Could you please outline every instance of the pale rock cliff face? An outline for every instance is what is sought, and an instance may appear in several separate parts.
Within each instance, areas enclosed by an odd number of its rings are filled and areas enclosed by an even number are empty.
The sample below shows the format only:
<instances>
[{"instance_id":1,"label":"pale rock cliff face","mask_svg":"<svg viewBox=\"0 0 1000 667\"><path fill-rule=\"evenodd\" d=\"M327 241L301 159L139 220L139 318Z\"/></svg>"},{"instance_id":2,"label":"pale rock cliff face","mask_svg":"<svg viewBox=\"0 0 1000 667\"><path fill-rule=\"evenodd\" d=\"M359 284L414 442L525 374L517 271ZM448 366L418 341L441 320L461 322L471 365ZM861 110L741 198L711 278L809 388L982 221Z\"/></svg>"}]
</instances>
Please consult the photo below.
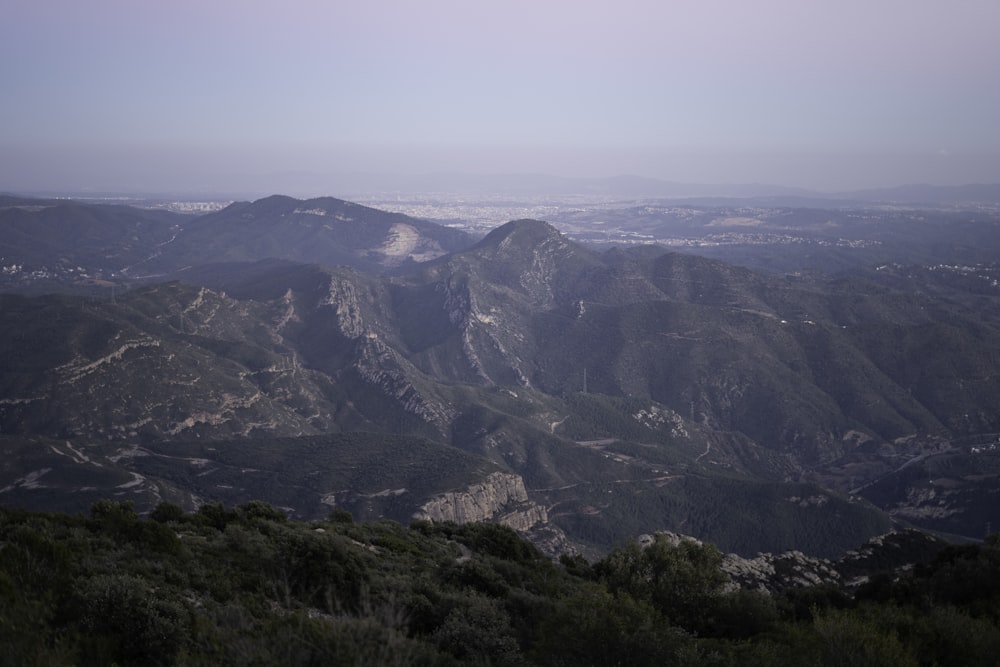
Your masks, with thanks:
<instances>
[{"instance_id":1,"label":"pale rock cliff face","mask_svg":"<svg viewBox=\"0 0 1000 667\"><path fill-rule=\"evenodd\" d=\"M776 554L758 554L755 558L747 559L731 553L724 556L722 568L732 579L735 587L773 593L791 587L809 587L827 584L840 585L842 578L834 563L826 559L815 558L794 550Z\"/></svg>"},{"instance_id":2,"label":"pale rock cliff face","mask_svg":"<svg viewBox=\"0 0 1000 667\"><path fill-rule=\"evenodd\" d=\"M381 256L380 264L387 267L395 267L401 265L407 260L412 260L416 262L426 262L446 254L446 252L437 241L422 235L419 230L410 225L402 223L395 223L389 229L381 246L374 250L375 254Z\"/></svg>"},{"instance_id":3,"label":"pale rock cliff face","mask_svg":"<svg viewBox=\"0 0 1000 667\"><path fill-rule=\"evenodd\" d=\"M436 427L442 433L446 432L456 413L453 407L433 397L422 393L409 379L405 370L408 363L394 350L376 337L369 337L362 341L358 359L353 366L363 380L376 387L384 394L390 397L406 411L418 416L426 422Z\"/></svg>"},{"instance_id":4,"label":"pale rock cliff face","mask_svg":"<svg viewBox=\"0 0 1000 667\"><path fill-rule=\"evenodd\" d=\"M404 409L445 433L455 415L452 407L417 388L410 380L414 370L408 361L381 338L385 333L380 324L386 316L379 309L379 302L386 301L376 292L368 291L342 275L331 275L326 295L320 300L319 307L330 307L336 312L338 333L357 344L357 358L353 365L359 376L366 382L376 387L384 394L390 397Z\"/></svg>"},{"instance_id":5,"label":"pale rock cliff face","mask_svg":"<svg viewBox=\"0 0 1000 667\"><path fill-rule=\"evenodd\" d=\"M531 501L527 501L524 507L505 512L496 517L496 521L502 525L506 525L517 531L528 531L540 524L546 523L548 520L547 509Z\"/></svg>"},{"instance_id":6,"label":"pale rock cliff face","mask_svg":"<svg viewBox=\"0 0 1000 667\"><path fill-rule=\"evenodd\" d=\"M825 584L839 584L842 578L834 563L828 560L808 556L799 551L787 551L779 554L761 553L750 559L731 553L723 554L720 569L731 578L725 588L727 591L744 590L756 590L763 593L775 593L790 587L807 587ZM667 531L660 531L655 534L675 547L682 542L692 542L702 546L702 541L690 536ZM653 544L656 538L651 535L640 535L636 541L643 548Z\"/></svg>"},{"instance_id":7,"label":"pale rock cliff face","mask_svg":"<svg viewBox=\"0 0 1000 667\"><path fill-rule=\"evenodd\" d=\"M552 288L553 279L556 273L561 260L571 252L570 247L561 236L553 235L535 246L532 251L531 266L530 270L523 273L520 280L521 286L537 305L544 308L552 308L556 306L556 298Z\"/></svg>"},{"instance_id":8,"label":"pale rock cliff face","mask_svg":"<svg viewBox=\"0 0 1000 667\"><path fill-rule=\"evenodd\" d=\"M448 315L449 321L461 331L463 352L468 362L478 377L488 384L493 383L479 358L471 331L471 324L475 319L474 315L476 311L475 304L466 284L456 284L454 280L440 282L435 288L444 294L444 308Z\"/></svg>"},{"instance_id":9,"label":"pale rock cliff face","mask_svg":"<svg viewBox=\"0 0 1000 667\"><path fill-rule=\"evenodd\" d=\"M553 290L553 283L563 261L574 252L571 244L558 232L544 223L526 221L533 225L540 225L546 229L537 228L524 232L534 236L529 247L525 249L523 236L512 234L498 244L493 255L493 259L500 262L509 261L520 263L525 259L525 251L529 252L528 262L518 277L518 285L537 308L549 309L557 306L557 300Z\"/></svg>"},{"instance_id":10,"label":"pale rock cliff face","mask_svg":"<svg viewBox=\"0 0 1000 667\"><path fill-rule=\"evenodd\" d=\"M288 288L276 305L277 311L272 319L273 325L272 339L276 342L282 342L281 333L290 322L300 323L302 320L296 308L296 298L292 289Z\"/></svg>"},{"instance_id":11,"label":"pale rock cliff face","mask_svg":"<svg viewBox=\"0 0 1000 667\"><path fill-rule=\"evenodd\" d=\"M548 523L548 514L545 508L530 500L521 477L512 473L493 472L482 483L470 485L465 491L444 493L428 501L413 515L414 519L442 522L451 521L460 524L474 522L493 522L508 526L528 538L544 553L551 556L575 552L562 530Z\"/></svg>"},{"instance_id":12,"label":"pale rock cliff face","mask_svg":"<svg viewBox=\"0 0 1000 667\"><path fill-rule=\"evenodd\" d=\"M470 485L465 491L444 493L424 504L413 518L434 521L452 521L460 524L481 521L494 521L503 516L521 525L523 530L531 526L527 524L531 517L521 517L522 512L518 505L530 503L521 477L512 473L493 472L482 483ZM533 507L530 512L540 520L548 520L544 508L538 507L539 514Z\"/></svg>"},{"instance_id":13,"label":"pale rock cliff face","mask_svg":"<svg viewBox=\"0 0 1000 667\"><path fill-rule=\"evenodd\" d=\"M352 282L334 274L330 279L328 293L319 305L332 306L336 312L338 324L342 334L348 338L355 339L367 334L363 312L356 286Z\"/></svg>"},{"instance_id":14,"label":"pale rock cliff face","mask_svg":"<svg viewBox=\"0 0 1000 667\"><path fill-rule=\"evenodd\" d=\"M523 386L531 386L528 377L521 369L522 361L516 352L507 348L504 341L516 344L523 342L523 330L527 327L517 324L508 308L505 316L501 316L498 308L482 306L466 282L449 279L438 284L436 289L444 294L444 307L450 321L461 332L462 348L466 359L478 378L488 385L503 384L508 381L514 381Z\"/></svg>"}]
</instances>

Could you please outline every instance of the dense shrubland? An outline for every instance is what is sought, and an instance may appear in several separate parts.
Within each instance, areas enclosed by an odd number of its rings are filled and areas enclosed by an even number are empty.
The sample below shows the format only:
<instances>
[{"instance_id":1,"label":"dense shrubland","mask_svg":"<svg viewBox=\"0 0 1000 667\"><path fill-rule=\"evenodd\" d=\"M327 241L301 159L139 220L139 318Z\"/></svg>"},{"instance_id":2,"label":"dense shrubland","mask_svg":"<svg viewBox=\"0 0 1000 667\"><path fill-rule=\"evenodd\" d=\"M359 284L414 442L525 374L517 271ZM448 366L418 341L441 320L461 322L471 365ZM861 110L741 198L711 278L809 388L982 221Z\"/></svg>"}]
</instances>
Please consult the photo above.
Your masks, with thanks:
<instances>
[{"instance_id":1,"label":"dense shrubland","mask_svg":"<svg viewBox=\"0 0 1000 667\"><path fill-rule=\"evenodd\" d=\"M481 665L987 665L1000 653L1000 540L995 536L985 544L947 547L933 560L904 573L875 573L859 589L848 591L828 586L788 590L776 596L732 588L719 568L722 556L713 545L658 539L646 548L630 542L594 564L578 556L552 562L508 528L491 524L357 523L342 509L319 522L294 522L266 503L252 502L230 508L210 503L191 515L164 503L147 518L138 518L129 502L98 501L88 516L0 511L0 663L15 665L126 664Z\"/></svg>"}]
</instances>

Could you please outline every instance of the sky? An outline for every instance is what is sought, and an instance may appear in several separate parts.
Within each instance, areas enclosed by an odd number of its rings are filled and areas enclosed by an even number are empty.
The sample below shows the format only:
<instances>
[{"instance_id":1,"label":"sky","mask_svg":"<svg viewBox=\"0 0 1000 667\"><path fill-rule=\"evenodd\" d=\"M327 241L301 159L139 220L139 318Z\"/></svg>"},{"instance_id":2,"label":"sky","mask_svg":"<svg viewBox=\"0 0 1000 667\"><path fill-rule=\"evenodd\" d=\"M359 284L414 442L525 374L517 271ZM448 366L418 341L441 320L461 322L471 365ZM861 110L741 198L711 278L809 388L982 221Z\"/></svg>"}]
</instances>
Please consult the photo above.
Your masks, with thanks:
<instances>
[{"instance_id":1,"label":"sky","mask_svg":"<svg viewBox=\"0 0 1000 667\"><path fill-rule=\"evenodd\" d=\"M631 174L685 183L767 183L829 191L919 183L943 185L1000 181L1000 2L993 0L607 0L88 0L4 0L0 8L0 191L53 190L217 191L294 185L296 178L336 195L338 174L533 173L595 178Z\"/></svg>"}]
</instances>

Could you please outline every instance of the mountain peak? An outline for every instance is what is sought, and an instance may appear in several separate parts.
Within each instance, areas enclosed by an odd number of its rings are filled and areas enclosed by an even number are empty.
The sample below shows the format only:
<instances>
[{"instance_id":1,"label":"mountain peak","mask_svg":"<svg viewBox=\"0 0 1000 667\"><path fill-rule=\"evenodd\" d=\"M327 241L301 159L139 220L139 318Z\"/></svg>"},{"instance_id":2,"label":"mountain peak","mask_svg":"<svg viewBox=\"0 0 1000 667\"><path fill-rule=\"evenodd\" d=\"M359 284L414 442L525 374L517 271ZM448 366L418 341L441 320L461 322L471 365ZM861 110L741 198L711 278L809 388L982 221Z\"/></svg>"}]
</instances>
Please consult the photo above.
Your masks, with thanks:
<instances>
[{"instance_id":1,"label":"mountain peak","mask_svg":"<svg viewBox=\"0 0 1000 667\"><path fill-rule=\"evenodd\" d=\"M565 242L564 235L548 222L531 219L521 219L508 222L493 230L477 244L477 247L485 248L507 246L513 243L533 246L543 242L555 240Z\"/></svg>"},{"instance_id":2,"label":"mountain peak","mask_svg":"<svg viewBox=\"0 0 1000 667\"><path fill-rule=\"evenodd\" d=\"M284 195L276 194L249 202L239 202L222 211L239 210L241 214L250 214L256 217L279 216L304 212L337 212L353 204L333 197L322 197L305 200L299 199ZM217 215L213 217L222 217Z\"/></svg>"}]
</instances>

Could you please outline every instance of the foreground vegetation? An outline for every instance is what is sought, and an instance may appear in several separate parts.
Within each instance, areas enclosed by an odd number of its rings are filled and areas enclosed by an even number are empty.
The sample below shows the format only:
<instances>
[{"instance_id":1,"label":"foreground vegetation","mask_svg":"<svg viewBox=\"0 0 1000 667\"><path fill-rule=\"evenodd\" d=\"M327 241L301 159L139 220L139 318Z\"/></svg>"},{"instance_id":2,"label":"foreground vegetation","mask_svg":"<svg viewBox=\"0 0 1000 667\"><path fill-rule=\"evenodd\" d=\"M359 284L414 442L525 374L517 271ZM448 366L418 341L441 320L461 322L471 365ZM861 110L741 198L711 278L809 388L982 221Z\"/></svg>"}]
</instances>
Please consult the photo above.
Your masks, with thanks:
<instances>
[{"instance_id":1,"label":"foreground vegetation","mask_svg":"<svg viewBox=\"0 0 1000 667\"><path fill-rule=\"evenodd\" d=\"M231 508L209 503L192 515L163 503L146 519L137 516L131 504L105 500L94 503L89 516L0 510L0 664L23 665L201 665L205 664L286 665L988 665L1000 654L1000 539L995 535L982 546L949 546L932 561L903 574L879 573L853 593L829 587L788 590L776 595L729 589L715 546L659 539L645 549L632 542L594 563L575 557L552 562L508 528L490 524L355 523L345 511L334 511L325 522L293 522L266 503L252 502Z\"/></svg>"}]
</instances>

